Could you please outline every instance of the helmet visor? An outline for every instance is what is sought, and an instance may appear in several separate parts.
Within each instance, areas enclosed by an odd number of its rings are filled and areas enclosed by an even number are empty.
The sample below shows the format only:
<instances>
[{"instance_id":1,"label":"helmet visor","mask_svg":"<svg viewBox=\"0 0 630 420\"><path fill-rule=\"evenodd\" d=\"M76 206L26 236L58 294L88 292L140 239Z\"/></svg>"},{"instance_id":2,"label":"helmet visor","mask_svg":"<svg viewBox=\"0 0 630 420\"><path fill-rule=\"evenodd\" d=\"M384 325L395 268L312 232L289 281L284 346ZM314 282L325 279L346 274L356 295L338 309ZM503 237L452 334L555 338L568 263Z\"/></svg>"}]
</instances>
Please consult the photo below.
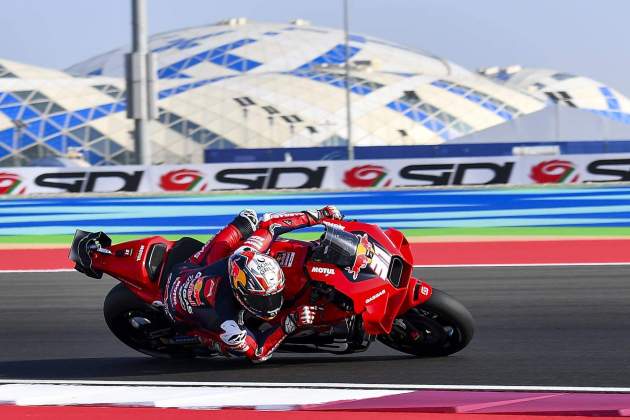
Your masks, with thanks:
<instances>
[{"instance_id":1,"label":"helmet visor","mask_svg":"<svg viewBox=\"0 0 630 420\"><path fill-rule=\"evenodd\" d=\"M254 295L250 294L242 296L243 302L247 309L255 315L262 318L272 318L277 315L283 303L283 298L282 291L271 295Z\"/></svg>"}]
</instances>

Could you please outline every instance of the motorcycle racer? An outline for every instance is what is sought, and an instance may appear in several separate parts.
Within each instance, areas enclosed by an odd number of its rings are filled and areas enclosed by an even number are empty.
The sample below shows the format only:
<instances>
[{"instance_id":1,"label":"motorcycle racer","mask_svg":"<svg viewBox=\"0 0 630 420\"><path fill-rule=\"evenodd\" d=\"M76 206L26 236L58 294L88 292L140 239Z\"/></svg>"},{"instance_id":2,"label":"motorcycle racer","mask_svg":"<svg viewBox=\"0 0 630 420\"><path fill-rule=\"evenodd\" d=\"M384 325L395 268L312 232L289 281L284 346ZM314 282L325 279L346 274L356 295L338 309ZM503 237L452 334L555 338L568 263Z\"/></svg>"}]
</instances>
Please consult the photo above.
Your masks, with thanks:
<instances>
[{"instance_id":1,"label":"motorcycle racer","mask_svg":"<svg viewBox=\"0 0 630 420\"><path fill-rule=\"evenodd\" d=\"M327 206L321 209L290 213L267 213L259 220L254 210L244 210L196 253L172 271L163 287L163 303L168 316L174 321L193 327L197 336L207 345L226 355L242 355L253 361L263 361L268 359L285 338L299 329L314 324L316 308L309 306L301 306L281 317L277 318L283 303L284 275L278 263L266 253L275 238L286 232L322 223L324 219L342 219L341 213L335 206ZM269 324L263 331L249 329L244 326L247 313Z\"/></svg>"}]
</instances>

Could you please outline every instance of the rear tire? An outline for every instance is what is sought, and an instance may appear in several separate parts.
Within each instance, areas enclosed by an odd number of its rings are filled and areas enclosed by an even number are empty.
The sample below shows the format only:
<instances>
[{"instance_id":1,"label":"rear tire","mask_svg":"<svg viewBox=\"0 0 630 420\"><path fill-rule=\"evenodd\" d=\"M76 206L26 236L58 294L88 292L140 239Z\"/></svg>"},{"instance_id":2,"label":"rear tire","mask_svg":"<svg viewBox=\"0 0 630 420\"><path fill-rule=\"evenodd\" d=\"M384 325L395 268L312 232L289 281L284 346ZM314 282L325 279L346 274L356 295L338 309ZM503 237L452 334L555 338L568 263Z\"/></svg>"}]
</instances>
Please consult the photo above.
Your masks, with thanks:
<instances>
[{"instance_id":1,"label":"rear tire","mask_svg":"<svg viewBox=\"0 0 630 420\"><path fill-rule=\"evenodd\" d=\"M161 343L156 337L152 339L147 336L147 332L153 332L164 329L172 328L171 323L162 312L145 303L122 284L118 283L107 295L104 302L104 317L109 328L120 341L137 351L154 357L165 358L191 358L195 356L191 350ZM148 319L151 323L147 327L149 331L140 330L133 327L130 320L134 317L140 317Z\"/></svg>"},{"instance_id":2,"label":"rear tire","mask_svg":"<svg viewBox=\"0 0 630 420\"><path fill-rule=\"evenodd\" d=\"M428 301L423 304L411 309L396 320L390 334L385 334L378 337L379 341L390 347L405 353L421 357L435 357L446 356L458 352L467 346L474 334L474 320L469 311L457 300L441 290L434 289Z\"/></svg>"}]
</instances>

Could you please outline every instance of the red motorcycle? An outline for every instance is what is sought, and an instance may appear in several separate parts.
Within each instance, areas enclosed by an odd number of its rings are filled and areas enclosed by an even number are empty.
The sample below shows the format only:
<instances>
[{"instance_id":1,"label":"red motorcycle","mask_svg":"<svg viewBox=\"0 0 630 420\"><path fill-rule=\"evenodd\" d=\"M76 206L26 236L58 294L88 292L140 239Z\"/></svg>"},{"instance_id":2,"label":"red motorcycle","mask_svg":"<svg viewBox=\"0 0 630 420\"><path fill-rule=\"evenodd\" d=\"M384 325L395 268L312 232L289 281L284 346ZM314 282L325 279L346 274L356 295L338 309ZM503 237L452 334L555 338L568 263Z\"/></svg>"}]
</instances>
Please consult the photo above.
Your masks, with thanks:
<instances>
[{"instance_id":1,"label":"red motorcycle","mask_svg":"<svg viewBox=\"0 0 630 420\"><path fill-rule=\"evenodd\" d=\"M325 231L318 240L309 242L280 238L273 243L268 253L280 263L286 277L285 304L282 310L287 312L298 305L314 305L322 308L316 324L285 339L278 351L309 353L324 352L343 354L365 351L375 339L396 350L418 356L446 356L463 349L472 339L474 329L472 316L462 304L447 294L413 277L413 260L407 240L401 232L394 229L382 230L379 226L353 221L324 221ZM170 241L158 236L112 245L109 237L102 232L92 233L76 230L69 257L76 264L75 269L91 277L100 278L104 272L121 281L108 294L104 303L104 317L111 331L125 344L141 352L154 356L186 357L219 355L199 341L190 327L174 324L166 317L162 308L160 288L173 267L199 250L203 244L195 239L184 237L177 241ZM251 329L266 328L265 322L253 317L245 318L245 325Z\"/></svg>"}]
</instances>

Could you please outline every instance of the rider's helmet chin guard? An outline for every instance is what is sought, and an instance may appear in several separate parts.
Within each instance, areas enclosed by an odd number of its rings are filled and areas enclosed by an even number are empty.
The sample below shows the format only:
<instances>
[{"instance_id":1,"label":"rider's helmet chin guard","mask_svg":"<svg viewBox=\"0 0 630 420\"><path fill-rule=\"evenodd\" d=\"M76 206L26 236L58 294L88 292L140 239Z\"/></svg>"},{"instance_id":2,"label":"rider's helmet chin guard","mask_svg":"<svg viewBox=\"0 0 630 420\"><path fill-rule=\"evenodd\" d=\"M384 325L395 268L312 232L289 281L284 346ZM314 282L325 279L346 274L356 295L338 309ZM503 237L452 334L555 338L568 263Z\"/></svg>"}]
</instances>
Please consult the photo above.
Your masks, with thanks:
<instances>
[{"instance_id":1,"label":"rider's helmet chin guard","mask_svg":"<svg viewBox=\"0 0 630 420\"><path fill-rule=\"evenodd\" d=\"M234 295L243 308L255 316L265 320L273 319L279 312L283 303L283 292L285 281L283 272L276 260L269 256L252 250L246 250L230 257L228 269L231 284Z\"/></svg>"}]
</instances>

